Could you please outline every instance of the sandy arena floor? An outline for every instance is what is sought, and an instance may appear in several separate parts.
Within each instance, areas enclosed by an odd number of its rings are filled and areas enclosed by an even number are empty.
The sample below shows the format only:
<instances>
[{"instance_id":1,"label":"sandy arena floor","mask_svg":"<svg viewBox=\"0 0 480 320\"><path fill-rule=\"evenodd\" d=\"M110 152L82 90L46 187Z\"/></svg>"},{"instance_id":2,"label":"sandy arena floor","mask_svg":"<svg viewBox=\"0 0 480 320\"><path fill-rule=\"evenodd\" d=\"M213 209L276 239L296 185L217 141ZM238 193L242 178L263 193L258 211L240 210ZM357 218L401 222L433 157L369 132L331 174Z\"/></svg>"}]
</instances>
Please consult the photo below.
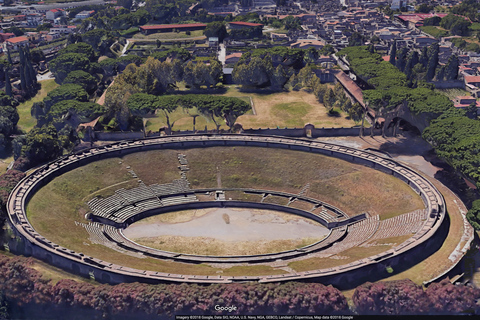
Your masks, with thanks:
<instances>
[{"instance_id":1,"label":"sandy arena floor","mask_svg":"<svg viewBox=\"0 0 480 320\"><path fill-rule=\"evenodd\" d=\"M189 237L208 237L229 242L267 240L284 240L308 238L321 238L329 233L328 229L317 223L300 217L292 219L284 219L283 214L278 214L273 211L263 210L240 209L220 208L206 209L208 213L186 222L176 223L163 223L159 222L150 224L133 224L124 230L125 236L132 239L140 238L155 237L167 235ZM228 214L228 219L223 216ZM229 220L228 225L225 220Z\"/></svg>"}]
</instances>

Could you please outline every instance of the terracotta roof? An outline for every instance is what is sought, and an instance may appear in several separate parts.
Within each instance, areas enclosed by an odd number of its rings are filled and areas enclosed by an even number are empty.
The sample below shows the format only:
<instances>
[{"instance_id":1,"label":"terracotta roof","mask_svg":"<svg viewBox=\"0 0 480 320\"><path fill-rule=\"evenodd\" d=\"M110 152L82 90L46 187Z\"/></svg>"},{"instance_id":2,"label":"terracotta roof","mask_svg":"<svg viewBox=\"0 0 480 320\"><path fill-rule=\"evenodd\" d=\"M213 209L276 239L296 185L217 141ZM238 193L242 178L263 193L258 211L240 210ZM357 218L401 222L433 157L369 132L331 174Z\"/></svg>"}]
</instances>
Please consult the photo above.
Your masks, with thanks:
<instances>
[{"instance_id":1,"label":"terracotta roof","mask_svg":"<svg viewBox=\"0 0 480 320\"><path fill-rule=\"evenodd\" d=\"M465 82L468 83L479 83L480 81L480 76L465 76L464 79L465 77Z\"/></svg>"},{"instance_id":2,"label":"terracotta roof","mask_svg":"<svg viewBox=\"0 0 480 320\"><path fill-rule=\"evenodd\" d=\"M28 41L28 38L23 36L18 36L20 37L15 37L5 40L11 43L17 43L21 42Z\"/></svg>"},{"instance_id":3,"label":"terracotta roof","mask_svg":"<svg viewBox=\"0 0 480 320\"><path fill-rule=\"evenodd\" d=\"M475 99L475 97L469 96L457 96L456 99Z\"/></svg>"},{"instance_id":4,"label":"terracotta roof","mask_svg":"<svg viewBox=\"0 0 480 320\"><path fill-rule=\"evenodd\" d=\"M229 55L226 56L225 59L235 58L236 57L240 58L241 57L243 53L239 52L237 53L233 53Z\"/></svg>"},{"instance_id":5,"label":"terracotta roof","mask_svg":"<svg viewBox=\"0 0 480 320\"><path fill-rule=\"evenodd\" d=\"M348 91L361 105L364 109L365 108L365 104L363 98L363 93L360 87L347 75L343 72L339 72L334 75L337 79ZM371 111L369 112L373 114L373 111L369 110Z\"/></svg>"},{"instance_id":6,"label":"terracotta roof","mask_svg":"<svg viewBox=\"0 0 480 320\"><path fill-rule=\"evenodd\" d=\"M198 27L204 27L208 26L206 24L198 23L194 23L192 24L172 24L152 25L147 25L139 27L140 29L147 30L157 30L173 28L179 28Z\"/></svg>"},{"instance_id":7,"label":"terracotta roof","mask_svg":"<svg viewBox=\"0 0 480 320\"><path fill-rule=\"evenodd\" d=\"M254 27L263 26L263 24L253 23L247 22L243 22L240 21L236 22L229 22L229 24L237 25L242 26L242 25L245 26L249 26Z\"/></svg>"}]
</instances>

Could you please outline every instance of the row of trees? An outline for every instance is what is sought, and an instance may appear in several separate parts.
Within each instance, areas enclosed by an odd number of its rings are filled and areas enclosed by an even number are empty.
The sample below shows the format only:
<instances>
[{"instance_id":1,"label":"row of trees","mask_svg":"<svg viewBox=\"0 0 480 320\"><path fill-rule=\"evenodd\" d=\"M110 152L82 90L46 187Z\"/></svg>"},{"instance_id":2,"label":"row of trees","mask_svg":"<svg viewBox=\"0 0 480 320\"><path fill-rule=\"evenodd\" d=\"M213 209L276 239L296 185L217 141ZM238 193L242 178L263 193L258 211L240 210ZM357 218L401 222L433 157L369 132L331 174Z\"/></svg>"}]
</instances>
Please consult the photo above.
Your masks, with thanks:
<instances>
[{"instance_id":1,"label":"row of trees","mask_svg":"<svg viewBox=\"0 0 480 320\"><path fill-rule=\"evenodd\" d=\"M410 110L416 114L424 114L427 118L432 119L447 111L453 109L453 103L444 95L434 92L427 83L420 81L416 83L417 88L409 88L407 78L405 74L388 62L383 60L379 54L370 52L367 47L351 47L340 50L338 54L347 58L356 75L375 89L364 90L364 97L371 107L380 114L385 114L394 110L403 103L407 103ZM423 62L431 66L435 61L430 62ZM415 87L413 83L411 87Z\"/></svg>"},{"instance_id":2,"label":"row of trees","mask_svg":"<svg viewBox=\"0 0 480 320\"><path fill-rule=\"evenodd\" d=\"M6 317L19 317L20 307L23 306L23 316L30 317L40 311L43 317L59 318L72 315L92 318L127 318L132 317L166 319L178 314L200 315L205 314L222 314L222 311L215 311L214 305L229 306L236 306L237 310L231 312L232 315L271 314L317 314L328 315L351 314L345 296L335 288L316 283L248 284L236 284L201 286L189 284L152 285L136 283L115 285L95 285L77 282L69 279L61 280L55 284L43 279L38 271L30 267L32 260L23 258L0 256L0 291L4 297L3 304ZM480 297L480 290L461 285L453 285L447 280L431 285L425 290L409 280L369 283L357 287L353 295L354 311L359 314L393 315L406 314L444 314L475 313L478 308L474 302Z\"/></svg>"},{"instance_id":3,"label":"row of trees","mask_svg":"<svg viewBox=\"0 0 480 320\"><path fill-rule=\"evenodd\" d=\"M179 107L186 109L196 108L197 111L211 119L215 123L218 131L221 125L217 118L222 118L227 126L232 128L237 118L246 112L251 109L251 105L240 99L232 97L215 96L196 94L165 96L159 96L143 93L135 93L127 101L127 105L131 113L134 115L142 117L149 113L152 114L157 110L162 110L166 118L167 125L170 131L175 123L170 121L170 113L174 111Z\"/></svg>"}]
</instances>

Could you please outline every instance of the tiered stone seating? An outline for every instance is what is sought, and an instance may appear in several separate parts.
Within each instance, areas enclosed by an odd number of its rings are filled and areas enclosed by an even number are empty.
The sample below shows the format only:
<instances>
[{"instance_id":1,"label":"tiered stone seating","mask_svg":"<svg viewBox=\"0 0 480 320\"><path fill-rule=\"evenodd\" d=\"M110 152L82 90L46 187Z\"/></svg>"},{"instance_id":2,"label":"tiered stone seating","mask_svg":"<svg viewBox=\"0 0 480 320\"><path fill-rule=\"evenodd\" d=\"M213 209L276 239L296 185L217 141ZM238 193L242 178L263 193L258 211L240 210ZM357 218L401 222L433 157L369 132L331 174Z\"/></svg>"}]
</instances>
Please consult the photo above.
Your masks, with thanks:
<instances>
[{"instance_id":1,"label":"tiered stone seating","mask_svg":"<svg viewBox=\"0 0 480 320\"><path fill-rule=\"evenodd\" d=\"M337 221L337 218L339 217L335 217L323 206L318 206L320 207L314 207L314 208L311 212L321 218L328 222L332 222Z\"/></svg>"},{"instance_id":2,"label":"tiered stone seating","mask_svg":"<svg viewBox=\"0 0 480 320\"><path fill-rule=\"evenodd\" d=\"M311 251L316 251L325 248L339 240L346 233L347 229L347 227L339 227L341 228L336 228L332 229L330 233L325 239L320 242L304 248L305 249L307 249Z\"/></svg>"},{"instance_id":3,"label":"tiered stone seating","mask_svg":"<svg viewBox=\"0 0 480 320\"><path fill-rule=\"evenodd\" d=\"M112 215L108 218L116 222L120 223L124 222L135 215L140 212L139 208L136 207L132 205L129 205L124 207L117 211Z\"/></svg>"},{"instance_id":4,"label":"tiered stone seating","mask_svg":"<svg viewBox=\"0 0 480 320\"><path fill-rule=\"evenodd\" d=\"M121 244L125 242L125 240L119 232L119 229L116 228L108 225L105 225L104 228L104 234L113 241Z\"/></svg>"},{"instance_id":5,"label":"tiered stone seating","mask_svg":"<svg viewBox=\"0 0 480 320\"><path fill-rule=\"evenodd\" d=\"M182 196L177 196L165 198L162 198L162 202L164 206L180 204L182 203L198 201L198 200L194 194L188 194L190 195Z\"/></svg>"},{"instance_id":6,"label":"tiered stone seating","mask_svg":"<svg viewBox=\"0 0 480 320\"><path fill-rule=\"evenodd\" d=\"M122 188L114 192L126 199L131 203L133 203L152 198L155 198L156 196L152 190L143 184L139 186L139 187L126 190Z\"/></svg>"},{"instance_id":7,"label":"tiered stone seating","mask_svg":"<svg viewBox=\"0 0 480 320\"><path fill-rule=\"evenodd\" d=\"M119 195L115 194L115 195L103 199L97 198L92 199L87 203L95 215L107 218L114 212L119 209L126 204L127 200Z\"/></svg>"},{"instance_id":8,"label":"tiered stone seating","mask_svg":"<svg viewBox=\"0 0 480 320\"><path fill-rule=\"evenodd\" d=\"M152 209L157 208L163 205L157 198L153 198L155 199L149 199L135 203L135 205L134 206L138 208L140 211L144 211Z\"/></svg>"},{"instance_id":9,"label":"tiered stone seating","mask_svg":"<svg viewBox=\"0 0 480 320\"><path fill-rule=\"evenodd\" d=\"M187 181L183 179L178 179L180 180L174 180L172 183L162 184L161 185L157 184L150 185L150 189L158 196L159 195L164 195L180 193L187 191L191 190L190 189L188 185L188 181Z\"/></svg>"},{"instance_id":10,"label":"tiered stone seating","mask_svg":"<svg viewBox=\"0 0 480 320\"><path fill-rule=\"evenodd\" d=\"M102 230L102 225L99 223L95 222L87 224L81 223L75 221L75 224L84 227L89 234L89 240L93 243L105 245L105 244L110 242L110 240L104 236L104 234Z\"/></svg>"},{"instance_id":11,"label":"tiered stone seating","mask_svg":"<svg viewBox=\"0 0 480 320\"><path fill-rule=\"evenodd\" d=\"M404 214L388 219L381 221L380 222L378 230L372 237L371 240L376 240L380 239L396 237L410 234L414 234L418 232L422 227L425 220L427 218L425 210L417 210L412 212Z\"/></svg>"},{"instance_id":12,"label":"tiered stone seating","mask_svg":"<svg viewBox=\"0 0 480 320\"><path fill-rule=\"evenodd\" d=\"M326 249L321 253L328 254L337 254L353 247L358 246L368 240L377 231L379 223L379 219L378 215L372 217L353 224L349 225L347 231L347 236L341 241L336 243L331 247Z\"/></svg>"}]
</instances>

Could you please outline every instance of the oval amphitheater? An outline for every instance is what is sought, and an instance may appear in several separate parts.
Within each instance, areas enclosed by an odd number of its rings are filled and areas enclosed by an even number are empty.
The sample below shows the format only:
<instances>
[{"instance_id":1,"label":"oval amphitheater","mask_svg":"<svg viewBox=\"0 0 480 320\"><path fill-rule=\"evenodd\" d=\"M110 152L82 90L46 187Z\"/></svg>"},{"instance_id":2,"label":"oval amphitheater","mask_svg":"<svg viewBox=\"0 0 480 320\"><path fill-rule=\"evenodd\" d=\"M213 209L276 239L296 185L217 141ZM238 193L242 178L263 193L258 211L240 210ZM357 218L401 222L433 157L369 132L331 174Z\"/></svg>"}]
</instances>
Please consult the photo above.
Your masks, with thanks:
<instances>
[{"instance_id":1,"label":"oval amphitheater","mask_svg":"<svg viewBox=\"0 0 480 320\"><path fill-rule=\"evenodd\" d=\"M16 186L9 197L7 208L10 221L16 235L22 242L24 255L40 258L50 264L77 274L112 284L136 281L154 283L162 282L225 283L250 281L263 282L274 282L305 279L337 285L360 278L367 281L385 273L386 267L401 268L406 265L413 265L438 248L446 234L446 206L442 195L429 181L406 166L375 153L323 142L302 139L234 134L172 136L116 143L83 151L60 158L33 171ZM209 264L234 266L256 265L264 263L283 263L318 256L330 256L352 248L358 248L371 240L402 238L401 243L396 243L385 251L350 262L318 269L261 275L199 275L136 269L116 263L112 263L62 246L39 234L27 217L27 206L34 195L54 179L70 171L100 160L153 150L202 150L216 147L249 147L291 150L332 157L379 171L403 181L421 198L424 208L383 219L370 212L354 214L329 203L318 197L308 197L305 186L298 194L265 188L237 187L194 188L187 179L189 162L184 154L178 153L178 167L181 178L168 183L148 185L141 180L136 180L136 186L128 189L118 188L113 194L106 197L94 197L86 202L89 208L84 221L75 221L76 226L87 232L92 243L106 246L131 255L195 265ZM270 253L247 255L205 255L174 252L146 246L133 241L124 235L125 228L140 220L170 212L204 208L247 208L273 210L303 217L315 221L329 230L326 237L317 242L293 249ZM241 195L233 199L229 195ZM132 169L130 174L137 178Z\"/></svg>"}]
</instances>

